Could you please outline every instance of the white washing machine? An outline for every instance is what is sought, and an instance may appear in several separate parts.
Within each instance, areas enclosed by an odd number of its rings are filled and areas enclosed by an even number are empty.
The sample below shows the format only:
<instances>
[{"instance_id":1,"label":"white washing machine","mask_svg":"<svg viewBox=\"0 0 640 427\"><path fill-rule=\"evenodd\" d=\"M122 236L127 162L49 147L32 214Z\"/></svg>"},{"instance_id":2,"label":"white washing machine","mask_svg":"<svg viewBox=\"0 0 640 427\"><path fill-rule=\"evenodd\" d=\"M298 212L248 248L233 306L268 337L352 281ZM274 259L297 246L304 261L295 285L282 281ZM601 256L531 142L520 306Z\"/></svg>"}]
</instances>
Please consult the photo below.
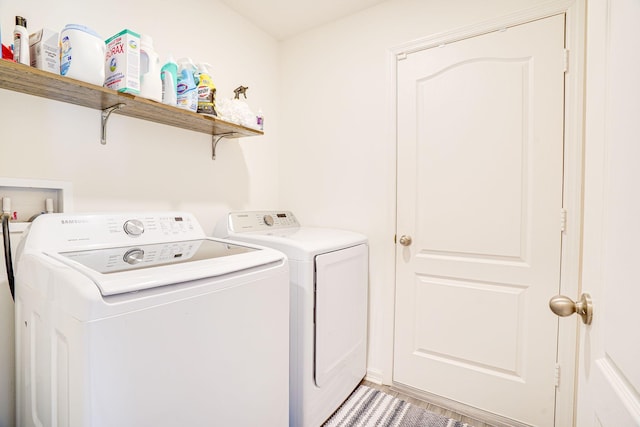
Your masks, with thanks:
<instances>
[{"instance_id":1,"label":"white washing machine","mask_svg":"<svg viewBox=\"0 0 640 427\"><path fill-rule=\"evenodd\" d=\"M290 356L290 427L319 427L343 402L366 375L368 263L367 237L353 232L324 228L301 227L293 214L286 211L256 211L252 212L232 212L218 224L215 235L274 248L286 254L289 261L291 281Z\"/></svg>"},{"instance_id":2,"label":"white washing machine","mask_svg":"<svg viewBox=\"0 0 640 427\"><path fill-rule=\"evenodd\" d=\"M21 242L16 260L16 313L17 425L22 427L43 426L71 427L212 426L288 426L289 272L286 257L278 251L206 237L195 217L183 212L134 214L46 214L35 219Z\"/></svg>"}]
</instances>

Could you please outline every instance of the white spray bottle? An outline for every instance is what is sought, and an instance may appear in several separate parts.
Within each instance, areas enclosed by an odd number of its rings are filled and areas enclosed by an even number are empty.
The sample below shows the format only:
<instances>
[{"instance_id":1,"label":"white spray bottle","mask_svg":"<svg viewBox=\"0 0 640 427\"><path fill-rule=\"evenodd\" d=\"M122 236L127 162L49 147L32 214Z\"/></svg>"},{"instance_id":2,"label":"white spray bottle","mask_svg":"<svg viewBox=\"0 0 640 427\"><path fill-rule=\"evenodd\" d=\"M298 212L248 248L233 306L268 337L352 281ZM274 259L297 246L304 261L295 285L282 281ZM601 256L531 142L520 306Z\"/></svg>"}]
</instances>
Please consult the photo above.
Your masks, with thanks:
<instances>
[{"instance_id":1,"label":"white spray bottle","mask_svg":"<svg viewBox=\"0 0 640 427\"><path fill-rule=\"evenodd\" d=\"M30 65L29 36L27 29L27 23L26 19L20 16L16 16L15 19L16 24L13 35L14 35L14 60L19 63L27 65Z\"/></svg>"}]
</instances>

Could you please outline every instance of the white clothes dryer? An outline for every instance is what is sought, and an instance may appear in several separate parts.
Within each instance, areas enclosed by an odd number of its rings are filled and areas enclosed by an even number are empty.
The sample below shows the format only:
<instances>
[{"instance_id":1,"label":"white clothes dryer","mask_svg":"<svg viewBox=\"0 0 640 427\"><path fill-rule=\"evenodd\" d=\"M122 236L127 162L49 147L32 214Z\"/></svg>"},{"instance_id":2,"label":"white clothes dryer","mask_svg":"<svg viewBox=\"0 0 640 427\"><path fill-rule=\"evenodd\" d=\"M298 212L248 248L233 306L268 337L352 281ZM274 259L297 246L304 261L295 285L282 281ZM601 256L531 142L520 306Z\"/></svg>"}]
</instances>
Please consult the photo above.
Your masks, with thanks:
<instances>
[{"instance_id":1,"label":"white clothes dryer","mask_svg":"<svg viewBox=\"0 0 640 427\"><path fill-rule=\"evenodd\" d=\"M290 339L290 427L319 427L344 402L366 374L368 263L368 242L365 236L357 233L327 228L301 227L293 214L287 211L254 211L250 212L230 212L217 226L215 235L237 241L242 241L273 248L286 254L290 267L291 296Z\"/></svg>"},{"instance_id":2,"label":"white clothes dryer","mask_svg":"<svg viewBox=\"0 0 640 427\"><path fill-rule=\"evenodd\" d=\"M34 219L20 245L16 260L16 321L17 425L24 427L47 426L83 427L200 426L288 426L289 269L285 255L272 249L208 238L192 215L180 212L126 214L47 214Z\"/></svg>"}]
</instances>

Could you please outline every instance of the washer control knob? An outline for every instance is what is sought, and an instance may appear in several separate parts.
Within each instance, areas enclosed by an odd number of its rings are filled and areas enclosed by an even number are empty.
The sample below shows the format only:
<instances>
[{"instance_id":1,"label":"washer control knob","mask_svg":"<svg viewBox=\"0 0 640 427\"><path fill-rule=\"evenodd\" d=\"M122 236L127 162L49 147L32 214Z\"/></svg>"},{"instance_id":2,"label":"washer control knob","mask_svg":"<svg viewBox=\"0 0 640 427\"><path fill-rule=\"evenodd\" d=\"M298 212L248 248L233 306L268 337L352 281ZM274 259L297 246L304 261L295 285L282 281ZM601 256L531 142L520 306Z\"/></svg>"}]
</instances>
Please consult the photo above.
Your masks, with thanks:
<instances>
[{"instance_id":1,"label":"washer control knob","mask_svg":"<svg viewBox=\"0 0 640 427\"><path fill-rule=\"evenodd\" d=\"M270 215L264 215L263 219L266 225L269 226L273 226L274 224L274 220L272 216Z\"/></svg>"},{"instance_id":2,"label":"washer control knob","mask_svg":"<svg viewBox=\"0 0 640 427\"><path fill-rule=\"evenodd\" d=\"M132 220L128 220L124 223L123 228L126 234L135 237L142 235L144 231L144 225L141 220L133 219Z\"/></svg>"},{"instance_id":3,"label":"washer control knob","mask_svg":"<svg viewBox=\"0 0 640 427\"><path fill-rule=\"evenodd\" d=\"M124 254L123 259L125 262L131 265L135 265L143 261L144 257L144 252L142 249L138 248L134 248L129 250Z\"/></svg>"}]
</instances>

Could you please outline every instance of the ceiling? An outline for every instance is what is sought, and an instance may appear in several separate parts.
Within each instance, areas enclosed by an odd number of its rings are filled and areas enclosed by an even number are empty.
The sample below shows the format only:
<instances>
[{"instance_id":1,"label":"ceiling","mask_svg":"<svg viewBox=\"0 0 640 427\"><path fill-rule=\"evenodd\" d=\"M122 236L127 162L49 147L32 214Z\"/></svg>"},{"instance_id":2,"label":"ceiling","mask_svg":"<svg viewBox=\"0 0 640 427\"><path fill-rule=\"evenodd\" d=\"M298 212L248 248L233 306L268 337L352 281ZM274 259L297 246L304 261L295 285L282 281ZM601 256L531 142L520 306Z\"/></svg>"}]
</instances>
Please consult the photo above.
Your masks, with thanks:
<instances>
[{"instance_id":1,"label":"ceiling","mask_svg":"<svg viewBox=\"0 0 640 427\"><path fill-rule=\"evenodd\" d=\"M282 40L312 28L335 20L383 2L384 0L221 0L228 6L277 39Z\"/></svg>"}]
</instances>

